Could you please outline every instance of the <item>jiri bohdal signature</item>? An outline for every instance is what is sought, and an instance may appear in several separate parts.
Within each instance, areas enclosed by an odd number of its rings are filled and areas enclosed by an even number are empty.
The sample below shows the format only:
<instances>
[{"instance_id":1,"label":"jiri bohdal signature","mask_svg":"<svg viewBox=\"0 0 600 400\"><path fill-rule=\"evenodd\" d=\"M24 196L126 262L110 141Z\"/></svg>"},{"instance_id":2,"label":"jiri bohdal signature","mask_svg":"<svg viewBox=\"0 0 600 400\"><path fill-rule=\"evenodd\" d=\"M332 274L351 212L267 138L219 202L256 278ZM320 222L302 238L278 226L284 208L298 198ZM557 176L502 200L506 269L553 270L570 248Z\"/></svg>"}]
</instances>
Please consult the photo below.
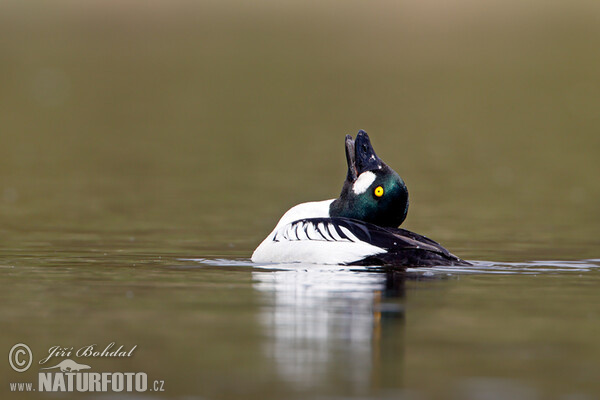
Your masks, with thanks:
<instances>
[{"instance_id":1,"label":"jiri bohdal signature","mask_svg":"<svg viewBox=\"0 0 600 400\"><path fill-rule=\"evenodd\" d=\"M80 348L75 351L74 347L53 346L48 349L49 355L39 361L39 364L44 364L55 357L60 357L64 358L73 356L73 354L78 357L93 357L91 358L100 357L110 358L123 357L131 357L134 351L137 347L137 344L128 350L124 348L124 345L121 345L117 348L113 350L115 346L115 342L110 342L103 350L99 350L98 345L94 344L87 345Z\"/></svg>"}]
</instances>

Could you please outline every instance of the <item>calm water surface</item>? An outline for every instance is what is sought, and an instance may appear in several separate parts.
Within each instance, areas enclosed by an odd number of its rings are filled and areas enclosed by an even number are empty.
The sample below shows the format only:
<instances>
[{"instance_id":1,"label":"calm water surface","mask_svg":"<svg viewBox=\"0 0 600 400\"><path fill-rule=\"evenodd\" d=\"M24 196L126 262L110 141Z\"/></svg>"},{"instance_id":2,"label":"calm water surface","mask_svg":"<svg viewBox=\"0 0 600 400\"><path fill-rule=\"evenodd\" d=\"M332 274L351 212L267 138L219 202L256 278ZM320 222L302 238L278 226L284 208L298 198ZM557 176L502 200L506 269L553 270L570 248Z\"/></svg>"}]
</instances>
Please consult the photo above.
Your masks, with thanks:
<instances>
[{"instance_id":1,"label":"calm water surface","mask_svg":"<svg viewBox=\"0 0 600 400\"><path fill-rule=\"evenodd\" d=\"M135 395L139 398L255 399L357 398L456 399L594 399L600 397L600 156L599 11L595 3L581 1L569 6L524 6L514 1L491 9L464 1L458 9L392 2L369 8L356 2L342 10L331 2L314 9L299 2L284 7L261 1L256 8L177 2L178 7L111 6L77 6L66 1L55 8L0 5L0 25L0 352L6 354L16 342L30 345L37 363L53 345L78 348L89 344L137 346L132 358L76 360L91 365L94 371L142 371L165 382L165 392ZM432 238L475 265L468 268L411 269L404 271L305 265L255 265L248 261L252 251L289 207L300 202L332 198L338 194L345 175L344 134L367 129L378 154L406 180L412 201L405 227ZM0 361L0 398L56 398L36 393L8 393L9 382L36 381L39 365L20 375Z\"/></svg>"}]
</instances>

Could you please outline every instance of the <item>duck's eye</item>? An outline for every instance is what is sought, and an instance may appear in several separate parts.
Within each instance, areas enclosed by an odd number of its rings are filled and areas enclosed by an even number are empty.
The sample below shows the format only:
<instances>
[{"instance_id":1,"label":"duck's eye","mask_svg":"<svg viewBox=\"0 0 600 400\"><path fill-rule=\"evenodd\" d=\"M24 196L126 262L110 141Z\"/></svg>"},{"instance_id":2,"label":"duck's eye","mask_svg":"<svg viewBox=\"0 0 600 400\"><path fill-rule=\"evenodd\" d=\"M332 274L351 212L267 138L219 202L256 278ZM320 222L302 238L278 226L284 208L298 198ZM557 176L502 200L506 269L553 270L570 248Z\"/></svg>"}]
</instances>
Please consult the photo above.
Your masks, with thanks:
<instances>
[{"instance_id":1,"label":"duck's eye","mask_svg":"<svg viewBox=\"0 0 600 400\"><path fill-rule=\"evenodd\" d=\"M374 195L377 197L382 197L384 193L384 190L382 186L379 186L374 189Z\"/></svg>"}]
</instances>

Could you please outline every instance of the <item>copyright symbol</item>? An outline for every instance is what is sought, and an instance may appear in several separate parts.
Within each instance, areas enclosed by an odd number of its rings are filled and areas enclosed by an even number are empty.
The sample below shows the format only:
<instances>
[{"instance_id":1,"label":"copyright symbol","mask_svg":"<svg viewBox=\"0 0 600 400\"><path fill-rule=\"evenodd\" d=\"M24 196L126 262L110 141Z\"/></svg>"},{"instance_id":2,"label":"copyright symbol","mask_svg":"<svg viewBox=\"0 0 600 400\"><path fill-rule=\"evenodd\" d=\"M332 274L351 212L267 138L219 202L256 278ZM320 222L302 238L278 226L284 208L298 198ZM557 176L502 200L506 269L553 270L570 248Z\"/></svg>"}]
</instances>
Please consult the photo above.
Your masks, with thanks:
<instances>
[{"instance_id":1,"label":"copyright symbol","mask_svg":"<svg viewBox=\"0 0 600 400\"><path fill-rule=\"evenodd\" d=\"M15 371L19 372L23 372L27 370L31 366L33 357L31 350L27 345L22 343L14 344L9 353L9 364Z\"/></svg>"}]
</instances>

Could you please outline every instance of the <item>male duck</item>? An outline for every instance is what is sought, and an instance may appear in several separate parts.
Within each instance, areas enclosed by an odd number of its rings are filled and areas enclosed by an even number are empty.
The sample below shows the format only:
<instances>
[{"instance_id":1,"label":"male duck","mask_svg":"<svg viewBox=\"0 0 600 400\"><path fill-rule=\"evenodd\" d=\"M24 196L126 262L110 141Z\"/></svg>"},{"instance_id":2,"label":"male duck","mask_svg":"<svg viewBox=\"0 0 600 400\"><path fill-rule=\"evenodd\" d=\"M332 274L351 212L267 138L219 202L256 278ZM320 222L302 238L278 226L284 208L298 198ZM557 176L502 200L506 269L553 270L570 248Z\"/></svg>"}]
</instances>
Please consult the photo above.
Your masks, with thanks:
<instances>
[{"instance_id":1,"label":"male duck","mask_svg":"<svg viewBox=\"0 0 600 400\"><path fill-rule=\"evenodd\" d=\"M432 240L407 230L396 228L405 220L408 210L408 191L402 178L376 155L366 132L360 130L355 140L348 134L345 139L345 144L348 172L339 198L325 201L304 203L294 206L284 214L274 229L253 252L252 261L259 263L267 262L280 263L298 262L324 264L416 266L461 265L471 265L457 257Z\"/></svg>"}]
</instances>

